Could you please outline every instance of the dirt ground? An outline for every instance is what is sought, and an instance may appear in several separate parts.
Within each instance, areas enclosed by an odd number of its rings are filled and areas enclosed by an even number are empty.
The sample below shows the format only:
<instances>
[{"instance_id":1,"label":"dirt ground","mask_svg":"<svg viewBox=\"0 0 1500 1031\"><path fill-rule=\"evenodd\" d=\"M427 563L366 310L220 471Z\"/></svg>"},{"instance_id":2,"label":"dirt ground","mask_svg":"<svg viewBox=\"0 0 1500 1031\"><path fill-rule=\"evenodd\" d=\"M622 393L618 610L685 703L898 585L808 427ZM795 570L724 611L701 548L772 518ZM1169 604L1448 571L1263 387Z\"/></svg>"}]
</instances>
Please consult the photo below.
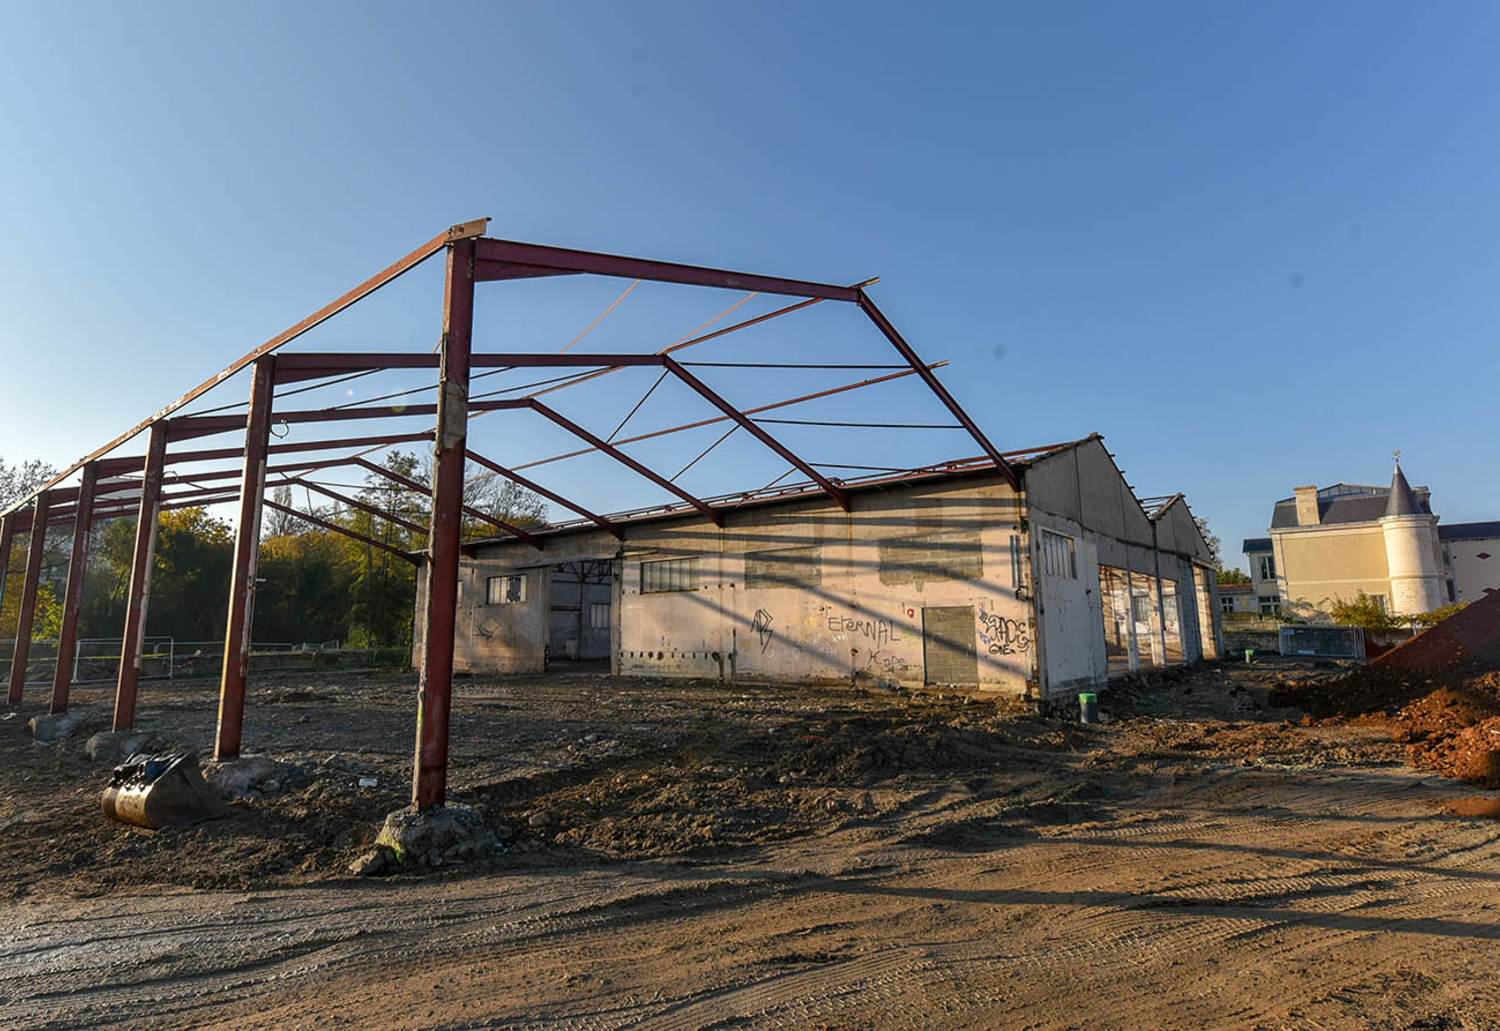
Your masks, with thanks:
<instances>
[{"instance_id":1,"label":"dirt ground","mask_svg":"<svg viewBox=\"0 0 1500 1031\"><path fill-rule=\"evenodd\" d=\"M1496 793L1411 768L1412 720L1393 714L1302 712L1332 669L1292 664L1204 667L1105 693L1099 726L992 701L856 691L568 676L460 679L456 690L450 798L479 806L501 841L490 860L362 880L346 870L408 793L415 687L409 674L258 677L247 708L246 747L295 765L267 794L234 802L230 819L151 835L104 821L98 805L107 770L84 757L79 737L55 746L34 745L24 725L42 699L0 717L0 1026L701 1028L1158 1027L1333 1028L1500 1028L1500 826ZM212 684L145 686L140 725L207 752L216 709ZM106 711L104 691L75 688L75 706Z\"/></svg>"}]
</instances>

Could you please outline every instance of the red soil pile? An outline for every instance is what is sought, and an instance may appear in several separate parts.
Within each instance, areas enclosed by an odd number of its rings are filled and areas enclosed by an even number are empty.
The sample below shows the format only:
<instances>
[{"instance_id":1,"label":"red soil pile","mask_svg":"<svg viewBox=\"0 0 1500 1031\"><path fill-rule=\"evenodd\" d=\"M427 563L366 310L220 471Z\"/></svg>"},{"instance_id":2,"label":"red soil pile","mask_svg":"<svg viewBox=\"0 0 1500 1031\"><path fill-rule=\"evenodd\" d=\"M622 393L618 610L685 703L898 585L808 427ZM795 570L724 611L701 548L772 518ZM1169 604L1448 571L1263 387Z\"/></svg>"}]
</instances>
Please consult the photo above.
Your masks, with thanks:
<instances>
[{"instance_id":1,"label":"red soil pile","mask_svg":"<svg viewBox=\"0 0 1500 1031\"><path fill-rule=\"evenodd\" d=\"M1483 666L1500 669L1500 592L1494 592L1477 600L1426 631L1373 659L1370 666L1414 672L1430 672L1456 666Z\"/></svg>"},{"instance_id":2,"label":"red soil pile","mask_svg":"<svg viewBox=\"0 0 1500 1031\"><path fill-rule=\"evenodd\" d=\"M1372 664L1338 680L1310 687L1295 696L1296 702L1314 716L1329 720L1382 719L1390 725L1393 739L1407 745L1408 761L1415 767L1483 786L1500 787L1500 672L1469 666L1422 674Z\"/></svg>"}]
</instances>

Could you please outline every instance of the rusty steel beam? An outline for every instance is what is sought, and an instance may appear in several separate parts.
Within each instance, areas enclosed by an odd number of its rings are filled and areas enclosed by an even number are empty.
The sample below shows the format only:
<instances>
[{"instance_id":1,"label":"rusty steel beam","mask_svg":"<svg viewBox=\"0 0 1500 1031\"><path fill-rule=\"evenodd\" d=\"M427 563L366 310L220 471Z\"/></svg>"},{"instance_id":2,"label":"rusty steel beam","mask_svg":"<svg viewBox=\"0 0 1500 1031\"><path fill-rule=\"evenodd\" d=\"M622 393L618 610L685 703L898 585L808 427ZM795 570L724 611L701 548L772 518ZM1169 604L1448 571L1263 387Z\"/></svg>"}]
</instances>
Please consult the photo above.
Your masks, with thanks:
<instances>
[{"instance_id":1,"label":"rusty steel beam","mask_svg":"<svg viewBox=\"0 0 1500 1031\"><path fill-rule=\"evenodd\" d=\"M661 360L673 375L703 397L783 459L788 462L828 493L843 510L850 511L852 506L848 493L830 481L774 438L757 423L750 419L686 369L674 359L664 355Z\"/></svg>"},{"instance_id":2,"label":"rusty steel beam","mask_svg":"<svg viewBox=\"0 0 1500 1031\"><path fill-rule=\"evenodd\" d=\"M722 513L624 453L618 449L539 401L529 399L529 407L591 445L595 448L677 496L697 510L717 526L722 526Z\"/></svg>"},{"instance_id":3,"label":"rusty steel beam","mask_svg":"<svg viewBox=\"0 0 1500 1031\"><path fill-rule=\"evenodd\" d=\"M140 673L140 655L144 640L153 568L158 515L167 441L167 426L164 422L152 425L143 470L131 571L127 594L127 601L112 726L117 731L133 728Z\"/></svg>"},{"instance_id":4,"label":"rusty steel beam","mask_svg":"<svg viewBox=\"0 0 1500 1031\"><path fill-rule=\"evenodd\" d=\"M346 496L327 488L300 478L294 478L284 481L287 485L299 485L307 489L318 493L379 518L417 533L426 534L427 528L382 510L374 506Z\"/></svg>"},{"instance_id":5,"label":"rusty steel beam","mask_svg":"<svg viewBox=\"0 0 1500 1031\"><path fill-rule=\"evenodd\" d=\"M580 506L574 502L497 463L471 450L467 450L467 457L476 463L487 468L527 489L587 518L620 540L624 540L624 533L616 524Z\"/></svg>"},{"instance_id":6,"label":"rusty steel beam","mask_svg":"<svg viewBox=\"0 0 1500 1031\"><path fill-rule=\"evenodd\" d=\"M302 513L292 508L270 500L264 500L263 504L267 507L295 517L328 531L336 533L392 554L414 564L419 564L419 559L398 548L333 523L322 520L314 516Z\"/></svg>"},{"instance_id":7,"label":"rusty steel beam","mask_svg":"<svg viewBox=\"0 0 1500 1031\"><path fill-rule=\"evenodd\" d=\"M275 357L267 356L256 360L251 384L245 454L226 631L215 752L215 758L221 761L238 757L241 749L245 692L248 677L263 494L273 402Z\"/></svg>"},{"instance_id":8,"label":"rusty steel beam","mask_svg":"<svg viewBox=\"0 0 1500 1031\"><path fill-rule=\"evenodd\" d=\"M855 288L673 263L480 237L475 244L476 278L481 279L495 268L488 263L496 263L513 268L521 266L558 273L584 273L671 283L742 290L773 294L854 302L860 297Z\"/></svg>"},{"instance_id":9,"label":"rusty steel beam","mask_svg":"<svg viewBox=\"0 0 1500 1031\"><path fill-rule=\"evenodd\" d=\"M864 291L860 288L857 292L857 304L951 413L963 426L1016 492L1021 490L1020 481L1015 471L960 404L954 398Z\"/></svg>"},{"instance_id":10,"label":"rusty steel beam","mask_svg":"<svg viewBox=\"0 0 1500 1031\"><path fill-rule=\"evenodd\" d=\"M545 547L544 541L523 529L512 525L467 505L462 505L460 509L463 513L510 533L539 550ZM362 458L357 458L354 463L418 493L429 493L432 488Z\"/></svg>"},{"instance_id":11,"label":"rusty steel beam","mask_svg":"<svg viewBox=\"0 0 1500 1031\"><path fill-rule=\"evenodd\" d=\"M51 493L44 489L33 496L33 510L22 594L18 611L17 630L10 673L8 700L9 705L19 705L22 701L38 591L41 565L45 548Z\"/></svg>"},{"instance_id":12,"label":"rusty steel beam","mask_svg":"<svg viewBox=\"0 0 1500 1031\"><path fill-rule=\"evenodd\" d=\"M445 280L444 318L439 376L440 410L436 435L424 620L424 647L419 679L418 707L413 776L412 801L415 810L424 811L445 804L461 541L461 526L474 301L475 242L465 241L449 246Z\"/></svg>"},{"instance_id":13,"label":"rusty steel beam","mask_svg":"<svg viewBox=\"0 0 1500 1031\"><path fill-rule=\"evenodd\" d=\"M62 614L50 707L51 714L66 713L68 706L70 690L75 668L75 650L92 525L94 490L97 483L98 469L96 463L88 463L83 467L74 521L74 530L62 608Z\"/></svg>"},{"instance_id":14,"label":"rusty steel beam","mask_svg":"<svg viewBox=\"0 0 1500 1031\"><path fill-rule=\"evenodd\" d=\"M41 489L52 488L87 463L103 457L147 428L177 411L232 376L394 280L440 251L454 241L472 239L483 234L490 219L482 218L454 225L349 291L240 358L220 372L65 470ZM9 510L14 511L35 496L34 492Z\"/></svg>"}]
</instances>

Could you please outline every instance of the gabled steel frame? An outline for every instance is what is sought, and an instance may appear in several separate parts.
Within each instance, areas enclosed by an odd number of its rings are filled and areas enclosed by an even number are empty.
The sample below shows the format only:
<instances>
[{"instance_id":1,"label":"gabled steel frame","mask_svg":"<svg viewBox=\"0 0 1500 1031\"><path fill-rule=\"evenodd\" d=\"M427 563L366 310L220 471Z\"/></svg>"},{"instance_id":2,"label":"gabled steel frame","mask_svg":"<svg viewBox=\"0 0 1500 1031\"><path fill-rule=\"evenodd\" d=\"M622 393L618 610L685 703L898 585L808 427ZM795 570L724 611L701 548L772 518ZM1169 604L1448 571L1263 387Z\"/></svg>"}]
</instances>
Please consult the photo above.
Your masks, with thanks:
<instances>
[{"instance_id":1,"label":"gabled steel frame","mask_svg":"<svg viewBox=\"0 0 1500 1031\"><path fill-rule=\"evenodd\" d=\"M421 664L412 799L418 810L439 806L445 801L461 516L477 517L541 549L545 540L462 504L465 462L471 461L571 510L622 540L618 524L466 446L468 420L481 411L530 410L684 501L718 526L728 510L703 501L538 399L536 395L504 400L469 400L470 369L535 367L616 369L644 366L660 367L789 464L847 512L852 504L846 487L802 459L667 353L647 354L471 354L475 283L536 277L586 274L793 296L803 301L741 324L749 325L826 300L853 304L863 312L910 367L926 384L980 448L983 461L1019 490L1018 474L869 297L862 284L843 286L502 240L484 236L488 218L452 226L328 305L252 350L219 373L83 459L0 516L0 568L8 569L14 539L24 532L29 540L9 701L19 704L47 527L72 522L74 542L65 601L64 637L75 635L90 523L135 512L138 522L115 707L115 729L132 727L158 513L172 508L235 501L239 505L216 747L217 759L235 759L240 749L262 510L267 506L411 559L398 549L265 498L268 473L281 476L271 486L300 485L409 529L423 528L293 474L353 465L433 497L426 566L424 657ZM276 354L282 346L440 252L446 253L443 334L438 353ZM437 404L274 411L276 386L363 371L437 369ZM437 426L427 432L271 443L271 425L393 418L399 415L435 417ZM419 484L364 457L392 444L433 440L435 473L431 485ZM253 378L245 415L176 415L181 409L231 376L248 369ZM244 432L242 446L168 452L168 444L228 432ZM356 453L271 466L271 454L329 451L360 447ZM65 710L71 671L60 662L54 678L52 709ZM110 457L116 448L148 429L151 439L144 457ZM167 473L168 466L239 459L239 469ZM80 487L60 486L67 477L82 471ZM60 654L73 652L70 640L58 642Z\"/></svg>"}]
</instances>

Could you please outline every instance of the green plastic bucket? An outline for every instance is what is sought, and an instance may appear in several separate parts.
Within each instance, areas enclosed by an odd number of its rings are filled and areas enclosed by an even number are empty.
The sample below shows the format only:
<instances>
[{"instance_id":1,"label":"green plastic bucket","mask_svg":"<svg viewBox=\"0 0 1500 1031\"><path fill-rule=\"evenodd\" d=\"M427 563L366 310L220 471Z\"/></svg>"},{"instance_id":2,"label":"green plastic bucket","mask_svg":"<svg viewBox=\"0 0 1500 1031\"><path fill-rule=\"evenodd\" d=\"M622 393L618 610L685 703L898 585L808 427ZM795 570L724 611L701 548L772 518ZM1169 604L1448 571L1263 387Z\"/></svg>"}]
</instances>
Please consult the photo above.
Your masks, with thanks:
<instances>
[{"instance_id":1,"label":"green plastic bucket","mask_svg":"<svg viewBox=\"0 0 1500 1031\"><path fill-rule=\"evenodd\" d=\"M1080 708L1080 722L1086 724L1098 723L1098 710L1097 695L1093 693L1080 693L1078 697Z\"/></svg>"}]
</instances>

